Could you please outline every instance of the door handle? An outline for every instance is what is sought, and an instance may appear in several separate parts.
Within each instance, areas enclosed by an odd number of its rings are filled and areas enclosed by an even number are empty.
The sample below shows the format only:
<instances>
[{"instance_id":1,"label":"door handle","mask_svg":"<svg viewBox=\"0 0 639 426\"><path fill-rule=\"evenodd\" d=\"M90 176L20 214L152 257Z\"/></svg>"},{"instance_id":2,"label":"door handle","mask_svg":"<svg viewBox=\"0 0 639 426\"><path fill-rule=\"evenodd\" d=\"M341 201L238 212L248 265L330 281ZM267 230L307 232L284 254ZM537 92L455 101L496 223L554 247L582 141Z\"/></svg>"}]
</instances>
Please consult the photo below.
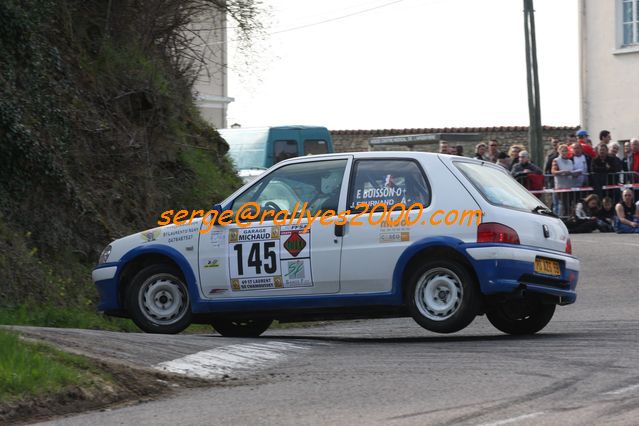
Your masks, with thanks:
<instances>
[{"instance_id":1,"label":"door handle","mask_svg":"<svg viewBox=\"0 0 639 426\"><path fill-rule=\"evenodd\" d=\"M345 225L340 225L336 224L334 230L334 232L335 236L339 237L343 237L344 235Z\"/></svg>"}]
</instances>

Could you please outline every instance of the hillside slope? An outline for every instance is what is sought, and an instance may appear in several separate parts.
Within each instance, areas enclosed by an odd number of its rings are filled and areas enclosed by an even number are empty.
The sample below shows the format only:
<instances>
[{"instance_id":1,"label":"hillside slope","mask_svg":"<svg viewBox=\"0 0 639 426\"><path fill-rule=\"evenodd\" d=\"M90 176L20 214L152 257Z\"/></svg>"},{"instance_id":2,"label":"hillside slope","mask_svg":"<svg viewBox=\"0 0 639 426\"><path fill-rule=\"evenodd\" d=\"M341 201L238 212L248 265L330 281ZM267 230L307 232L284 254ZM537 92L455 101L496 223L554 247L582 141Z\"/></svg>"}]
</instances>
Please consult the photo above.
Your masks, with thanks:
<instances>
[{"instance_id":1,"label":"hillside slope","mask_svg":"<svg viewBox=\"0 0 639 426\"><path fill-rule=\"evenodd\" d=\"M90 282L89 271L102 248L112 239L153 226L160 212L167 209L204 208L221 199L240 184L226 155L228 147L215 130L201 119L194 105L191 92L193 70L182 56L169 48L171 37L180 37L159 15L159 0L3 0L0 4L0 272L0 308L22 305L32 306L93 307L96 294ZM182 1L162 2L177 5Z\"/></svg>"}]
</instances>

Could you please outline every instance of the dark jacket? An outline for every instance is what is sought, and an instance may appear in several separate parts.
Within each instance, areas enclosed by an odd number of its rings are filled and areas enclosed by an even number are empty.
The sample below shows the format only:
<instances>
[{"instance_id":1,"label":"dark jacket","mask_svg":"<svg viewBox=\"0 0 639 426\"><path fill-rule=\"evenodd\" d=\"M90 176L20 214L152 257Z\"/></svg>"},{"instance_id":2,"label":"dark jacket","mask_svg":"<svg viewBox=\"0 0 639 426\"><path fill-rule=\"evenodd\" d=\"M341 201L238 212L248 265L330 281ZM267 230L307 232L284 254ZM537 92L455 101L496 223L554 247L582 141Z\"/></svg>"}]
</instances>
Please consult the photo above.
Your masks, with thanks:
<instances>
[{"instance_id":1,"label":"dark jacket","mask_svg":"<svg viewBox=\"0 0 639 426\"><path fill-rule=\"evenodd\" d=\"M559 156L559 152L552 152L546 156L545 160L544 173L547 174L551 174L552 165L552 161Z\"/></svg>"}]
</instances>

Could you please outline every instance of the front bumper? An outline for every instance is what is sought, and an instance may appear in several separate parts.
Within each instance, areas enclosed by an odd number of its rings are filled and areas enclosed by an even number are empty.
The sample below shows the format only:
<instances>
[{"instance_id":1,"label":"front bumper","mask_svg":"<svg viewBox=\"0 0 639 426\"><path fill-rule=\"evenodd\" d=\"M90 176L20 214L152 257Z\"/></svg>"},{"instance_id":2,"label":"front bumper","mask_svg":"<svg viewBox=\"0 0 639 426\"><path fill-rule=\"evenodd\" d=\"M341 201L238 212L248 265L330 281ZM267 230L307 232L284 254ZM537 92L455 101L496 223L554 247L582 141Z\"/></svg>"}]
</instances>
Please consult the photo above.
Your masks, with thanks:
<instances>
[{"instance_id":1,"label":"front bumper","mask_svg":"<svg viewBox=\"0 0 639 426\"><path fill-rule=\"evenodd\" d=\"M514 245L486 246L477 245L466 249L479 279L482 294L491 295L503 293L512 293L523 289L527 291L553 296L558 299L558 303L564 305L576 302L576 289L580 268L580 264L578 258L556 252L523 247ZM534 263L536 256L559 261L561 274L557 276L538 273L534 271Z\"/></svg>"},{"instance_id":2,"label":"front bumper","mask_svg":"<svg viewBox=\"0 0 639 426\"><path fill-rule=\"evenodd\" d=\"M117 264L101 264L92 271L92 279L98 291L100 299L97 310L107 312L114 311L118 311L122 309L118 293L117 276L118 268Z\"/></svg>"}]
</instances>

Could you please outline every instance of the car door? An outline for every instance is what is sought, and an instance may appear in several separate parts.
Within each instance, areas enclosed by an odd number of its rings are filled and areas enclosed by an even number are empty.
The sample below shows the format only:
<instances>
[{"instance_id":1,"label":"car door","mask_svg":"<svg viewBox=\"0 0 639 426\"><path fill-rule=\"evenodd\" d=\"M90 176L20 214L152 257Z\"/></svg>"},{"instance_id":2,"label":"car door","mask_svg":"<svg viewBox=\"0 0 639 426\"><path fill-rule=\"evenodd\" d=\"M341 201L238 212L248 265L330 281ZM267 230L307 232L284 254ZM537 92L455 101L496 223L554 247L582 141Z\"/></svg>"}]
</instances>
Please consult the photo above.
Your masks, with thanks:
<instances>
[{"instance_id":1,"label":"car door","mask_svg":"<svg viewBox=\"0 0 639 426\"><path fill-rule=\"evenodd\" d=\"M337 210L340 203L345 204L347 171L350 166L351 156L342 156L321 160L301 160L291 164L286 164L270 172L229 203L229 207L237 215L242 209L258 216L251 224L233 222L229 226L216 225L209 230L210 235L203 234L200 238L200 279L203 295L210 298L263 297L337 293L339 289L339 273L341 238L335 236L335 227L320 224L318 218L309 225L309 216L314 217L319 211ZM276 215L264 216L264 210L272 210Z\"/></svg>"},{"instance_id":2,"label":"car door","mask_svg":"<svg viewBox=\"0 0 639 426\"><path fill-rule=\"evenodd\" d=\"M397 259L410 244L423 236L424 227L408 225L405 221L399 222L397 217L402 214L400 209L390 214L391 224L387 223L383 213L399 203L407 207L420 202L425 212L430 209L430 188L425 175L419 162L409 158L376 158L374 159L359 159L354 162L348 197L347 208L354 212L364 212L358 205L366 204L369 211L373 206L378 205L374 213L367 213L357 218L353 215L349 215L349 223L345 226L342 247L340 282L342 292L351 293L388 292L391 288L392 276ZM419 209L410 211L409 220L416 220L420 214ZM361 224L356 224L353 219Z\"/></svg>"}]
</instances>

